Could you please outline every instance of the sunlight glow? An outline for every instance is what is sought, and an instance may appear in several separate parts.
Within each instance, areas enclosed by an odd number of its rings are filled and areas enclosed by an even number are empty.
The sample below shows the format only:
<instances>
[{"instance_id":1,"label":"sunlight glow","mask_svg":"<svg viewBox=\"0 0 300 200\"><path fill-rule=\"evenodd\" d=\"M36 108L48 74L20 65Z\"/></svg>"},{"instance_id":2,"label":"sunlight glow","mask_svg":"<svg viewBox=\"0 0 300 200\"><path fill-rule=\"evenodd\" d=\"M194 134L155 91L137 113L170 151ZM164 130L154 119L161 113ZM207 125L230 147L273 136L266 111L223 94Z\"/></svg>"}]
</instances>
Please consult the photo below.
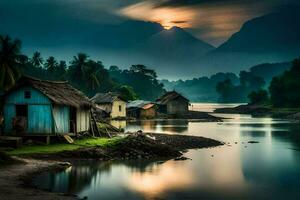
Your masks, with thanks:
<instances>
[{"instance_id":1,"label":"sunlight glow","mask_svg":"<svg viewBox=\"0 0 300 200\"><path fill-rule=\"evenodd\" d=\"M160 23L165 29L169 29L175 26L183 28L189 28L193 25L191 23L192 19L196 16L196 11L190 8L155 8L154 4L150 2L142 2L124 8L120 10L118 14L126 16L130 18Z\"/></svg>"}]
</instances>

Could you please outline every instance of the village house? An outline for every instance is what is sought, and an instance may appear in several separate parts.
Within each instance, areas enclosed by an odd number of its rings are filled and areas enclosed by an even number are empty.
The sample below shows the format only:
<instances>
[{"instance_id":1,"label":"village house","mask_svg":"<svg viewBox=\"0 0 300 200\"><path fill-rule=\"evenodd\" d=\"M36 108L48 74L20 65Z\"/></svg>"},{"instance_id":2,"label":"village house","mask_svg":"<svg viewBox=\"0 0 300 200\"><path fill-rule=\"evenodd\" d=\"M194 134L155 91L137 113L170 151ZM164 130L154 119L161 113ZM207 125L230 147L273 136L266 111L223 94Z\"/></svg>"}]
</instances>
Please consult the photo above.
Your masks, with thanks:
<instances>
[{"instance_id":1,"label":"village house","mask_svg":"<svg viewBox=\"0 0 300 200\"><path fill-rule=\"evenodd\" d=\"M184 114L188 112L189 110L189 100L180 94L175 91L171 91L166 93L165 94L156 100L156 102L159 106L159 111L160 113L171 114Z\"/></svg>"},{"instance_id":2,"label":"village house","mask_svg":"<svg viewBox=\"0 0 300 200\"><path fill-rule=\"evenodd\" d=\"M91 101L95 104L97 108L102 110L106 112L111 119L124 118L126 118L126 101L119 95L114 93L108 92L110 93L97 93L93 98L92 96Z\"/></svg>"},{"instance_id":3,"label":"village house","mask_svg":"<svg viewBox=\"0 0 300 200\"><path fill-rule=\"evenodd\" d=\"M90 110L92 105L87 97L82 93L71 86L66 82L46 81L28 77L22 77L18 82L16 86L5 94L3 107L4 125L4 134L10 136L45 136L64 135L72 133L77 133L89 131L90 127Z\"/></svg>"},{"instance_id":4,"label":"village house","mask_svg":"<svg viewBox=\"0 0 300 200\"><path fill-rule=\"evenodd\" d=\"M156 104L148 101L138 100L134 101L132 101L127 104L127 117L133 118L144 119L150 119L155 117L156 115Z\"/></svg>"}]
</instances>

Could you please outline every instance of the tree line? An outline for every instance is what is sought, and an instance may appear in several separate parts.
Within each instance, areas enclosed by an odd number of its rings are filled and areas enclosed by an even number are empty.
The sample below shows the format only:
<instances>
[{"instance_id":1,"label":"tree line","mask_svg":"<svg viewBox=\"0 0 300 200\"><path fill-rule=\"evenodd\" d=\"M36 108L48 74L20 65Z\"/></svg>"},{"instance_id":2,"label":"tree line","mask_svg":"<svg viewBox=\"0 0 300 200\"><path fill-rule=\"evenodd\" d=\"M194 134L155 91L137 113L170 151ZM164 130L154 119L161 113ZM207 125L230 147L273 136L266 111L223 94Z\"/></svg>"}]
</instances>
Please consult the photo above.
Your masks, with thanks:
<instances>
[{"instance_id":1,"label":"tree line","mask_svg":"<svg viewBox=\"0 0 300 200\"><path fill-rule=\"evenodd\" d=\"M148 100L153 100L165 92L163 85L158 82L156 72L143 65L133 65L128 69L122 70L116 66L112 66L108 69L106 69L102 62L93 60L86 53L79 53L68 63L63 60L58 60L54 57L50 56L44 60L40 52L36 52L30 57L21 53L21 41L17 39L13 39L8 36L0 36L0 90L6 91L13 87L21 76L25 75L47 80L55 80L59 81L63 80L67 81L76 88L84 92L87 96L91 97L98 92L115 92L120 94L127 100L143 99Z\"/></svg>"},{"instance_id":2,"label":"tree line","mask_svg":"<svg viewBox=\"0 0 300 200\"><path fill-rule=\"evenodd\" d=\"M300 107L300 59L295 59L292 63L291 68L286 70L281 74L272 78L270 85L266 88L264 79L249 72L242 71L240 74L240 85L233 85L229 79L218 83L216 90L220 93L221 101L226 102L234 102L234 100L238 100L241 102L240 100L245 100L246 96L248 98L251 104L259 104L270 105L274 107L289 107L296 108Z\"/></svg>"}]
</instances>

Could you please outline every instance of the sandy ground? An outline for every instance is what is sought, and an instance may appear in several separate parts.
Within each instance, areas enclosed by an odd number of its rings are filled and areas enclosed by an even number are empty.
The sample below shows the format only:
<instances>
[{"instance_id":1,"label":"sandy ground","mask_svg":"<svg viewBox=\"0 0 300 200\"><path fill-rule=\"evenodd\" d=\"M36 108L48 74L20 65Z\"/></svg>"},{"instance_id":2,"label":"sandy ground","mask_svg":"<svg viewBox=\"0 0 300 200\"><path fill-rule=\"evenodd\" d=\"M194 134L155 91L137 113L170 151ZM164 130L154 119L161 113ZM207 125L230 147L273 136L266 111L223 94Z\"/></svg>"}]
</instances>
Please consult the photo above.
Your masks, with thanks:
<instances>
[{"instance_id":1,"label":"sandy ground","mask_svg":"<svg viewBox=\"0 0 300 200\"><path fill-rule=\"evenodd\" d=\"M75 197L65 196L61 194L52 193L33 188L29 186L25 186L23 180L26 175L36 172L56 167L60 165L60 163L52 161L53 162L23 159L21 160L25 163L11 165L0 168L0 200L65 200L76 199Z\"/></svg>"}]
</instances>

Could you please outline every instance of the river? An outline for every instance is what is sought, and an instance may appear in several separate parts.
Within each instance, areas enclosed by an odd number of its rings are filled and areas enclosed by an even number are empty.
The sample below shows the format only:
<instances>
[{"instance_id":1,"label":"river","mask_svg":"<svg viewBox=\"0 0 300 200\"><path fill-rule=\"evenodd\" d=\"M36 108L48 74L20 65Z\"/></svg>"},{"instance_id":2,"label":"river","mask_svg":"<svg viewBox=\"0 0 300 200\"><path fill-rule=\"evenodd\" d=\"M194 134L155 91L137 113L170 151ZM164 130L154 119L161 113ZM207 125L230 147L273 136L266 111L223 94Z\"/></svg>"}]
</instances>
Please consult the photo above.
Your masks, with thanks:
<instances>
[{"instance_id":1,"label":"river","mask_svg":"<svg viewBox=\"0 0 300 200\"><path fill-rule=\"evenodd\" d=\"M106 199L112 200L119 199L135 200L140 199L172 199L176 200L197 199L300 199L300 125L284 120L268 118L253 118L248 115L219 114L227 119L223 122L200 122L196 120L189 121L185 120L150 120L130 122L126 124L124 128L129 131L143 130L149 132L155 132L171 134L182 134L204 136L226 142L226 145L221 147L188 151L185 156L193 159L184 161L152 161L102 162L88 162L78 163L65 171L45 173L38 177L35 182L39 187L58 192L65 192L77 194L81 198L86 197L91 200ZM216 107L235 106L232 104L228 105L210 104L193 104L191 109L211 112ZM249 141L255 141L259 143L250 144ZM125 122L121 122L119 126L124 126Z\"/></svg>"}]
</instances>

